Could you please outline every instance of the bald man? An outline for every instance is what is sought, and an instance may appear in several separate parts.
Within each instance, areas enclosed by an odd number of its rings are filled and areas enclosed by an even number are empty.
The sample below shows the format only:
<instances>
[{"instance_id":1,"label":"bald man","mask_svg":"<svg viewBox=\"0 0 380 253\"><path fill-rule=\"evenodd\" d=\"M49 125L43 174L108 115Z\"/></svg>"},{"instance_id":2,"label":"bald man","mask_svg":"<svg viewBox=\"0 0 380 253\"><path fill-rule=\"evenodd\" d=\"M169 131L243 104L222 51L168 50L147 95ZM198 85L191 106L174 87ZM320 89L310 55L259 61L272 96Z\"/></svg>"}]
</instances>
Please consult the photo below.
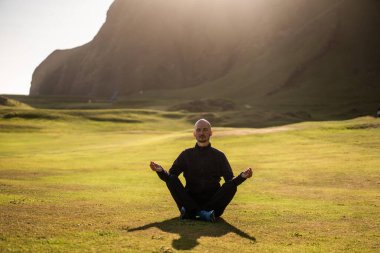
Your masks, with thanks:
<instances>
[{"instance_id":1,"label":"bald man","mask_svg":"<svg viewBox=\"0 0 380 253\"><path fill-rule=\"evenodd\" d=\"M248 168L237 176L234 177L231 167L224 153L212 147L210 141L212 134L211 125L206 119L200 119L195 123L193 135L197 141L195 147L184 150L174 162L168 172L160 165L154 162L150 162L150 168L157 173L160 178L165 182L180 211L180 219L198 219L206 221L214 222L216 217L221 216L237 191L237 186L252 176L252 169ZM178 177L182 172L186 181L185 188ZM220 183L221 177L223 177L225 182L221 187Z\"/></svg>"}]
</instances>

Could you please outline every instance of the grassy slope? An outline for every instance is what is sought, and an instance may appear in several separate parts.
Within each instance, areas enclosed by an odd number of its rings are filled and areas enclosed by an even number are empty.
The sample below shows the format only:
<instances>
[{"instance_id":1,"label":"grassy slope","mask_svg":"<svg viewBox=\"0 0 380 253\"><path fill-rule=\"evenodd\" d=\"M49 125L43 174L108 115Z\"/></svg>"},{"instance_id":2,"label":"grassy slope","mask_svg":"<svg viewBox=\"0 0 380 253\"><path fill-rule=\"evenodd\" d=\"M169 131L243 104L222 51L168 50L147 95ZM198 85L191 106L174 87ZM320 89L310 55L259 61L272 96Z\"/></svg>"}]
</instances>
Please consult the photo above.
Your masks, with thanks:
<instances>
[{"instance_id":1,"label":"grassy slope","mask_svg":"<svg viewBox=\"0 0 380 253\"><path fill-rule=\"evenodd\" d=\"M232 100L236 105L236 110L217 112L207 116L222 126L262 127L307 121L337 120L353 118L366 115L374 115L380 104L379 94L380 90L378 69L380 56L377 49L380 39L376 30L380 23L377 12L379 4L375 1L369 0L359 2L354 0L338 1L324 1L317 2L301 11L303 15L294 19L280 11L276 17L288 24L285 28L277 27L280 22L275 19L263 23L263 30L275 36L265 43L258 39L253 39L257 34L252 31L252 44L241 42L239 59L228 73L219 79L204 83L195 87L179 89L146 91L126 97L119 98L116 104L103 103L110 101L104 100L100 103L83 104L86 98L71 98L74 103L69 104L74 108L109 108L116 107L166 109L176 105L197 99L222 98ZM53 100L55 108L67 108L66 98L52 97L29 97L11 96L15 98L38 107L50 107Z\"/></svg>"},{"instance_id":2,"label":"grassy slope","mask_svg":"<svg viewBox=\"0 0 380 253\"><path fill-rule=\"evenodd\" d=\"M380 246L379 207L380 160L378 153L380 146L380 120L367 117L341 122L319 122L288 125L289 130L263 134L263 130L224 128L216 128L213 145L226 153L236 174L245 167L252 166L256 169L254 178L240 186L238 193L221 220L215 224L177 220L178 212L163 183L148 168L149 160L155 160L168 168L181 150L194 144L190 131L191 127L184 114L149 110L35 110L11 109L12 112L24 118L0 119L0 251L79 251L171 252L191 249L195 252L220 252L323 251L375 252ZM11 113L9 109L0 108L1 116ZM32 113L34 118L25 119L27 113ZM139 122L127 123L131 119ZM55 119L48 119L53 114Z\"/></svg>"},{"instance_id":3,"label":"grassy slope","mask_svg":"<svg viewBox=\"0 0 380 253\"><path fill-rule=\"evenodd\" d=\"M127 99L134 99L138 98L149 99L158 97L168 99L170 105L176 102L169 99L180 99L189 100L203 98L230 98L242 107L247 104L257 110L245 111L247 117L257 117L257 111L264 113L271 112L278 112L282 113L302 111L308 112L314 120L346 119L363 115L372 115L379 106L380 102L378 94L380 87L377 83L379 79L378 69L379 63L379 55L376 49L380 41L380 37L376 31L380 21L377 14L378 3L371 1L358 2L353 0L316 3L307 20L301 20L293 29L277 32L282 35L277 37L258 51L242 45L242 57L233 69L221 78L204 83L198 86L177 90L163 90L147 91ZM276 115L283 118L282 122L297 122L282 115ZM272 121L262 116L259 121ZM250 126L258 126L257 122L252 122Z\"/></svg>"}]
</instances>

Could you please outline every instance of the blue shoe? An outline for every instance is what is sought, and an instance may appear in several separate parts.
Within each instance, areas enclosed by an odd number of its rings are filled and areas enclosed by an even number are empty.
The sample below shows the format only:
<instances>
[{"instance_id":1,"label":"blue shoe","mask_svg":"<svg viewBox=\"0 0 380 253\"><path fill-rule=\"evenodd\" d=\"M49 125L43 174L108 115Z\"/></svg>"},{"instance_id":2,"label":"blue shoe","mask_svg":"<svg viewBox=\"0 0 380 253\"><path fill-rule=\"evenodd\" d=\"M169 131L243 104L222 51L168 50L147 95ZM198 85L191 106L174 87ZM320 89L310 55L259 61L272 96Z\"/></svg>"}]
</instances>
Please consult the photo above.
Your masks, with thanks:
<instances>
[{"instance_id":1,"label":"blue shoe","mask_svg":"<svg viewBox=\"0 0 380 253\"><path fill-rule=\"evenodd\" d=\"M200 220L211 222L215 222L215 214L214 210L208 211L202 210L197 213L197 216L198 214Z\"/></svg>"},{"instance_id":2,"label":"blue shoe","mask_svg":"<svg viewBox=\"0 0 380 253\"><path fill-rule=\"evenodd\" d=\"M180 210L180 219L183 220L187 218L186 215L186 211L185 207L181 207Z\"/></svg>"},{"instance_id":3,"label":"blue shoe","mask_svg":"<svg viewBox=\"0 0 380 253\"><path fill-rule=\"evenodd\" d=\"M195 213L191 211L186 210L186 208L185 207L181 207L180 210L180 218L181 220L188 219L195 219Z\"/></svg>"}]
</instances>

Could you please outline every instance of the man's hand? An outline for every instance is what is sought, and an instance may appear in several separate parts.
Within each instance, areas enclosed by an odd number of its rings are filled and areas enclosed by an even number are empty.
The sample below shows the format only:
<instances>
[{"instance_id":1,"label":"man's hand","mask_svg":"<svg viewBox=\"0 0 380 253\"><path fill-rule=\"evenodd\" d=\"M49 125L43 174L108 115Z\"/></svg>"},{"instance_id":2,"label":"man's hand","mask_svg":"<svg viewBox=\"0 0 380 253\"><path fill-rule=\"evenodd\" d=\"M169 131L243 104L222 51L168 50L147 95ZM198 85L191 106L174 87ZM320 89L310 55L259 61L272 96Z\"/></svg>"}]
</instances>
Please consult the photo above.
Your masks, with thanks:
<instances>
[{"instance_id":1,"label":"man's hand","mask_svg":"<svg viewBox=\"0 0 380 253\"><path fill-rule=\"evenodd\" d=\"M162 172L163 170L162 166L158 164L154 163L156 162L151 161L150 164L150 168L154 171L158 172Z\"/></svg>"},{"instance_id":2,"label":"man's hand","mask_svg":"<svg viewBox=\"0 0 380 253\"><path fill-rule=\"evenodd\" d=\"M252 177L253 171L252 173L252 168L249 168L247 169L243 172L241 174L242 177L247 179L248 178Z\"/></svg>"}]
</instances>

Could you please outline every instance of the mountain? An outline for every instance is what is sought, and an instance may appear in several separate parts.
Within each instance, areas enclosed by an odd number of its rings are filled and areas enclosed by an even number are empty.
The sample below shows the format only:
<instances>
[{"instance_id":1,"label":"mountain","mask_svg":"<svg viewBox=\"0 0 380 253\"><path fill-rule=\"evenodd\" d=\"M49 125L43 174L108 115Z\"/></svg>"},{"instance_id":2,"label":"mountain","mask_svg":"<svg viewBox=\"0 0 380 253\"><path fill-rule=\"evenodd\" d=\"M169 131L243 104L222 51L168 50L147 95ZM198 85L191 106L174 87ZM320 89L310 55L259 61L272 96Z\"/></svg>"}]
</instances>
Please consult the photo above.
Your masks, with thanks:
<instances>
[{"instance_id":1,"label":"mountain","mask_svg":"<svg viewBox=\"0 0 380 253\"><path fill-rule=\"evenodd\" d=\"M106 21L92 41L82 46L72 49L55 51L37 67L33 75L30 95L54 95L110 98L121 97L143 97L147 99L155 97L166 99L175 98L179 99L226 98L239 101L250 106L257 104L275 104L279 107L288 103L323 107L346 104L356 110L362 103L380 104L380 32L380 0L321 0L317 1L299 0L180 0L115 0L108 11Z\"/></svg>"}]
</instances>

